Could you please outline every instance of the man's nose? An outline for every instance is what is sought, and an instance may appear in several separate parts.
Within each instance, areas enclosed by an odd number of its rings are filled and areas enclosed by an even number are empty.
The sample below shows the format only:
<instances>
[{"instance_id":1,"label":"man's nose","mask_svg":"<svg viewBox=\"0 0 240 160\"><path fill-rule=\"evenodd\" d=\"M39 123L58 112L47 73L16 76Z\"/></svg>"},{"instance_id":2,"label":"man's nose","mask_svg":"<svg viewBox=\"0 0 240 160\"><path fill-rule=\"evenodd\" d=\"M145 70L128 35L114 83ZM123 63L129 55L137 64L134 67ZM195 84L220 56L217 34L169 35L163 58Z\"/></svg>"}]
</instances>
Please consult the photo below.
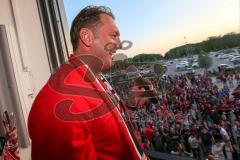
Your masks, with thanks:
<instances>
[{"instance_id":1,"label":"man's nose","mask_svg":"<svg viewBox=\"0 0 240 160\"><path fill-rule=\"evenodd\" d=\"M122 49L122 46L120 38L118 37L116 42L117 48L115 49L119 50L117 49Z\"/></svg>"}]
</instances>

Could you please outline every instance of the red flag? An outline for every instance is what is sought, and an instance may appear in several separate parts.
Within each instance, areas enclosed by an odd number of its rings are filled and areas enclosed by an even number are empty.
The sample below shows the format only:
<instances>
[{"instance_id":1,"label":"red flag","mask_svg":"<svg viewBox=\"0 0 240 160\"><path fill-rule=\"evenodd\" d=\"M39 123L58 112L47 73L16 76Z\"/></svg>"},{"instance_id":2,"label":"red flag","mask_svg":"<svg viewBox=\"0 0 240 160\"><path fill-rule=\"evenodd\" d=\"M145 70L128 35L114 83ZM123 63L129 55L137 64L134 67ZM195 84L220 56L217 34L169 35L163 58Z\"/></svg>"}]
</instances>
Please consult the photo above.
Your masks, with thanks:
<instances>
[{"instance_id":1,"label":"red flag","mask_svg":"<svg viewBox=\"0 0 240 160\"><path fill-rule=\"evenodd\" d=\"M14 115L12 112L9 116L8 112L4 112L3 118L3 122L5 129L6 141L7 139L5 146L4 145L3 159L6 160L20 160L19 152L19 148L18 141L16 125L14 119Z\"/></svg>"}]
</instances>

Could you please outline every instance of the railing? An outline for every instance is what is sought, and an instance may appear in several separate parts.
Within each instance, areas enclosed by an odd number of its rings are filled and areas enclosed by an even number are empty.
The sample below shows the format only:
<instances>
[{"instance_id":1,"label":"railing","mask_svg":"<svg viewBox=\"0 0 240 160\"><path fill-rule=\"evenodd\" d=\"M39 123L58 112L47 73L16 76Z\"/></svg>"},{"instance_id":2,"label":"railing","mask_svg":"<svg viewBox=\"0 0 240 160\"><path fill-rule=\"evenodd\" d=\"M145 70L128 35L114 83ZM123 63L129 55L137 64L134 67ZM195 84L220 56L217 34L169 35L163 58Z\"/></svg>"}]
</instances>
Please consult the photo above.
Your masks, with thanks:
<instances>
[{"instance_id":1,"label":"railing","mask_svg":"<svg viewBox=\"0 0 240 160\"><path fill-rule=\"evenodd\" d=\"M161 152L154 151L150 151L149 150L148 155L151 159L152 160L193 160L193 158L189 157L178 156L174 155Z\"/></svg>"}]
</instances>

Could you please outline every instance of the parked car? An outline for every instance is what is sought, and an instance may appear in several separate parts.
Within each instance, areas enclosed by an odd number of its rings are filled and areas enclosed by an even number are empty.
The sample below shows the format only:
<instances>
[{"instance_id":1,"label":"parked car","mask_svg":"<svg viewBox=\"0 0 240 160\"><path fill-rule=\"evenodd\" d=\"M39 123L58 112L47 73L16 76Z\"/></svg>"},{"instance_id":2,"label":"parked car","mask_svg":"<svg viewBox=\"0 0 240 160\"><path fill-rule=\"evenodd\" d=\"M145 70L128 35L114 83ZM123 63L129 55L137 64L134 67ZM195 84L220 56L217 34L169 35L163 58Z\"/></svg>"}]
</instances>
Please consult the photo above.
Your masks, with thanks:
<instances>
[{"instance_id":1,"label":"parked car","mask_svg":"<svg viewBox=\"0 0 240 160\"><path fill-rule=\"evenodd\" d=\"M141 77L141 74L137 71L133 72L127 72L126 74L126 78L129 79L133 79L139 77Z\"/></svg>"},{"instance_id":2,"label":"parked car","mask_svg":"<svg viewBox=\"0 0 240 160\"><path fill-rule=\"evenodd\" d=\"M232 71L234 69L233 66L231 66L227 64L222 64L218 65L218 68L219 72L226 71Z\"/></svg>"},{"instance_id":3,"label":"parked car","mask_svg":"<svg viewBox=\"0 0 240 160\"><path fill-rule=\"evenodd\" d=\"M228 55L227 54L223 54L217 57L220 59L227 59L228 57Z\"/></svg>"},{"instance_id":4,"label":"parked car","mask_svg":"<svg viewBox=\"0 0 240 160\"><path fill-rule=\"evenodd\" d=\"M221 56L222 58L223 54L224 53L218 53L214 55L216 56L215 57L219 59L220 59Z\"/></svg>"},{"instance_id":5,"label":"parked car","mask_svg":"<svg viewBox=\"0 0 240 160\"><path fill-rule=\"evenodd\" d=\"M194 62L192 65L193 68L198 68L199 67L199 63L198 62Z\"/></svg>"},{"instance_id":6,"label":"parked car","mask_svg":"<svg viewBox=\"0 0 240 160\"><path fill-rule=\"evenodd\" d=\"M195 70L192 68L187 68L186 70L188 71L186 73L190 74L195 73Z\"/></svg>"},{"instance_id":7,"label":"parked car","mask_svg":"<svg viewBox=\"0 0 240 160\"><path fill-rule=\"evenodd\" d=\"M230 61L233 62L237 60L240 60L240 56L235 56L231 58Z\"/></svg>"},{"instance_id":8,"label":"parked car","mask_svg":"<svg viewBox=\"0 0 240 160\"><path fill-rule=\"evenodd\" d=\"M238 55L237 57L230 60L234 65L236 65L240 64L240 57Z\"/></svg>"},{"instance_id":9,"label":"parked car","mask_svg":"<svg viewBox=\"0 0 240 160\"><path fill-rule=\"evenodd\" d=\"M198 62L198 58L194 58L193 61L194 62Z\"/></svg>"},{"instance_id":10,"label":"parked car","mask_svg":"<svg viewBox=\"0 0 240 160\"><path fill-rule=\"evenodd\" d=\"M188 63L178 63L177 65L176 63L176 68L179 69L187 68L189 65Z\"/></svg>"},{"instance_id":11,"label":"parked car","mask_svg":"<svg viewBox=\"0 0 240 160\"><path fill-rule=\"evenodd\" d=\"M142 70L141 69L140 74L143 75L147 74L151 72L150 70Z\"/></svg>"},{"instance_id":12,"label":"parked car","mask_svg":"<svg viewBox=\"0 0 240 160\"><path fill-rule=\"evenodd\" d=\"M169 66L173 64L175 62L171 61L167 61L166 63L165 61L165 65Z\"/></svg>"},{"instance_id":13,"label":"parked car","mask_svg":"<svg viewBox=\"0 0 240 160\"><path fill-rule=\"evenodd\" d=\"M240 56L235 56L231 54L228 55L228 60L230 60L230 61L236 57L240 57Z\"/></svg>"}]
</instances>

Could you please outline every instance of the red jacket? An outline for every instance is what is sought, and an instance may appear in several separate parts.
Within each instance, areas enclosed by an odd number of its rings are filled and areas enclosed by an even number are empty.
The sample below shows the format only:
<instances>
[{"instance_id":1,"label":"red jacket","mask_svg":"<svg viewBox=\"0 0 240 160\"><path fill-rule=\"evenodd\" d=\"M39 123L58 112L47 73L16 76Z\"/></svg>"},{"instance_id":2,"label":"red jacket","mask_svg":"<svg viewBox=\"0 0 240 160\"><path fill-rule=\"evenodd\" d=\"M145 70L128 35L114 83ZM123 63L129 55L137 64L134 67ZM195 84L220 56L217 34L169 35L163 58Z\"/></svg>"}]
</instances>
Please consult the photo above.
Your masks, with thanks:
<instances>
[{"instance_id":1,"label":"red jacket","mask_svg":"<svg viewBox=\"0 0 240 160\"><path fill-rule=\"evenodd\" d=\"M83 77L87 70L86 66L74 66L70 63L63 66L53 75L42 89L36 98L31 109L28 121L28 125L30 137L32 140L32 160L87 160L98 159L121 160L134 160L140 159L144 154L136 141L135 136L131 134L132 132L127 125L129 125L120 114L121 110L114 106L112 107L107 103L108 99L103 99L100 93L105 93L106 86L96 81L92 82L86 82Z\"/></svg>"}]
</instances>

